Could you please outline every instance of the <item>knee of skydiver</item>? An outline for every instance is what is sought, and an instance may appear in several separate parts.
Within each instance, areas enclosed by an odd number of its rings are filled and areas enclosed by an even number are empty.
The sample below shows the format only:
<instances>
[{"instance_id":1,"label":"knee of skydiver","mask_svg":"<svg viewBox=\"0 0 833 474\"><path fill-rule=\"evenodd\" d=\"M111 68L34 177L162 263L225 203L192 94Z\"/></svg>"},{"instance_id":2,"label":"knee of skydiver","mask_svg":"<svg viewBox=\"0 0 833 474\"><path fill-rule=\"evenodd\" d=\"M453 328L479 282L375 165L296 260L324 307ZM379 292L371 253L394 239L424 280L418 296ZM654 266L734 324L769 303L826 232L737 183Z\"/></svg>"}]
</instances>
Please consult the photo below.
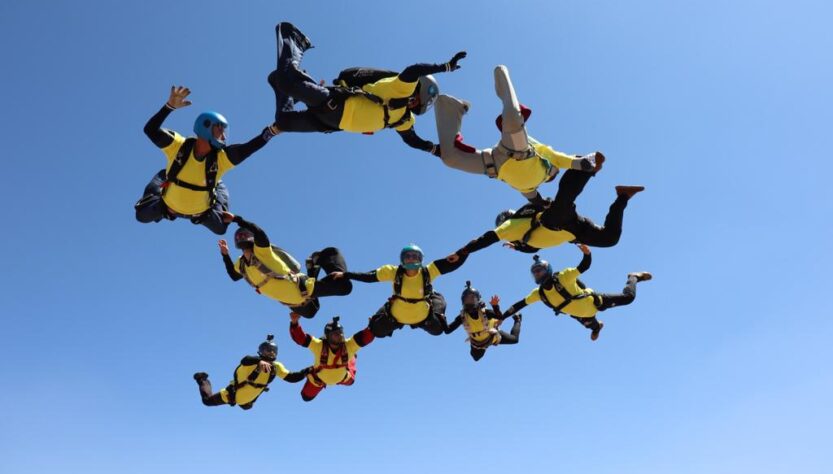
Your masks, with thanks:
<instances>
[{"instance_id":1,"label":"knee of skydiver","mask_svg":"<svg viewBox=\"0 0 833 474\"><path fill-rule=\"evenodd\" d=\"M312 396L301 393L302 400L305 402L309 402L315 399L316 395L312 395Z\"/></svg>"},{"instance_id":2,"label":"knee of skydiver","mask_svg":"<svg viewBox=\"0 0 833 474\"><path fill-rule=\"evenodd\" d=\"M474 361L478 361L486 354L483 352L479 352L471 351L470 354Z\"/></svg>"},{"instance_id":3,"label":"knee of skydiver","mask_svg":"<svg viewBox=\"0 0 833 474\"><path fill-rule=\"evenodd\" d=\"M201 402L202 400L203 405L208 406L212 406L209 402L209 398L207 397L201 397Z\"/></svg>"}]
</instances>

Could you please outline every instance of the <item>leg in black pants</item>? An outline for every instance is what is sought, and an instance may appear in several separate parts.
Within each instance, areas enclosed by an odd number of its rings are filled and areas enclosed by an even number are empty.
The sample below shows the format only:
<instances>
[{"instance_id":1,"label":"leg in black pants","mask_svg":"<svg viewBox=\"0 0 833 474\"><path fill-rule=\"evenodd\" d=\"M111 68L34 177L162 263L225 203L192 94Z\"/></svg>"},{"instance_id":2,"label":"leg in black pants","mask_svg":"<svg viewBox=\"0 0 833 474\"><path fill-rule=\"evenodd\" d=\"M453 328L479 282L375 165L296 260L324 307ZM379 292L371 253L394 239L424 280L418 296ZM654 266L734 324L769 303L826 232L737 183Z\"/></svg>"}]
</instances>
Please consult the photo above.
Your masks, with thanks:
<instances>
[{"instance_id":1,"label":"leg in black pants","mask_svg":"<svg viewBox=\"0 0 833 474\"><path fill-rule=\"evenodd\" d=\"M624 211L629 199L623 196L619 196L612 204L606 217L603 227L599 227L589 218L582 216L578 216L574 221L564 224L561 228L570 232L576 236L576 241L595 247L611 247L617 244L621 236Z\"/></svg>"},{"instance_id":2,"label":"leg in black pants","mask_svg":"<svg viewBox=\"0 0 833 474\"><path fill-rule=\"evenodd\" d=\"M574 222L578 217L575 208L575 200L582 191L593 174L587 172L576 170L567 170L560 180L558 191L554 199L550 205L543 213L541 217L541 223L546 227L550 229L560 229L569 223Z\"/></svg>"},{"instance_id":3,"label":"leg in black pants","mask_svg":"<svg viewBox=\"0 0 833 474\"><path fill-rule=\"evenodd\" d=\"M352 282L346 278L336 280L329 276L332 272L347 272L347 265L345 259L338 249L333 247L327 247L318 252L315 257L316 265L320 267L324 272L326 276L316 281L312 297L343 296L350 294L352 290Z\"/></svg>"},{"instance_id":4,"label":"leg in black pants","mask_svg":"<svg viewBox=\"0 0 833 474\"><path fill-rule=\"evenodd\" d=\"M447 306L447 304L443 296L439 293L435 293L430 296L431 302L431 312L426 319L416 326L435 336L443 334L446 326L445 321L445 313Z\"/></svg>"},{"instance_id":5,"label":"leg in black pants","mask_svg":"<svg viewBox=\"0 0 833 474\"><path fill-rule=\"evenodd\" d=\"M499 331L501 336L500 345L509 344L515 344L519 342L519 338L521 327L521 320L517 319L514 323L510 333L506 333L505 331Z\"/></svg>"},{"instance_id":6,"label":"leg in black pants","mask_svg":"<svg viewBox=\"0 0 833 474\"><path fill-rule=\"evenodd\" d=\"M161 193L161 186L165 178L165 170L163 169L157 173L147 185L144 191L143 196L134 207L137 221L143 223L158 222L166 216L167 208L162 200Z\"/></svg>"},{"instance_id":7,"label":"leg in black pants","mask_svg":"<svg viewBox=\"0 0 833 474\"><path fill-rule=\"evenodd\" d=\"M392 337L394 331L402 328L404 326L397 322L389 313L389 305L386 304L378 310L375 315L371 318L368 326L376 338Z\"/></svg>"},{"instance_id":8,"label":"leg in black pants","mask_svg":"<svg viewBox=\"0 0 833 474\"><path fill-rule=\"evenodd\" d=\"M212 394L212 387L207 374L203 373L196 373L194 377L198 385L203 404L207 406L217 406L227 404L223 401L220 393Z\"/></svg>"},{"instance_id":9,"label":"leg in black pants","mask_svg":"<svg viewBox=\"0 0 833 474\"><path fill-rule=\"evenodd\" d=\"M215 202L213 207L198 217L191 219L192 223L202 225L218 235L224 235L229 225L230 224L223 222L223 213L229 211L229 194L226 186L222 181L218 181L215 190Z\"/></svg>"},{"instance_id":10,"label":"leg in black pants","mask_svg":"<svg viewBox=\"0 0 833 474\"><path fill-rule=\"evenodd\" d=\"M629 276L626 285L621 294L600 294L597 296L601 297L602 302L596 306L601 311L618 306L628 305L634 301L636 294L636 284L638 280L636 276Z\"/></svg>"}]
</instances>

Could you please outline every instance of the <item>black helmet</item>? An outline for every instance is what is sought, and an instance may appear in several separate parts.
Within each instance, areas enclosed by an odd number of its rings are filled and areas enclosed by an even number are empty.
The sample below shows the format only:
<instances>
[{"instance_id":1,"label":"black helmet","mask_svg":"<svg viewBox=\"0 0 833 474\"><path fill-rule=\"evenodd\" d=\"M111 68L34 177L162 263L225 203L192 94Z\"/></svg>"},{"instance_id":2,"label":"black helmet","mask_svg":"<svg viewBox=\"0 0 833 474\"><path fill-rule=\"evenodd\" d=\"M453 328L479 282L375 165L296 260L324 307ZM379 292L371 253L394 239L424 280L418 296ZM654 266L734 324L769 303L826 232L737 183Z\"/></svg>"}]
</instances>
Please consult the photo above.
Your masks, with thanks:
<instances>
[{"instance_id":1,"label":"black helmet","mask_svg":"<svg viewBox=\"0 0 833 474\"><path fill-rule=\"evenodd\" d=\"M253 232L247 229L242 228L238 228L235 233L234 236L235 247L239 249L243 249L243 244L248 244L253 247L254 243L254 236Z\"/></svg>"},{"instance_id":2,"label":"black helmet","mask_svg":"<svg viewBox=\"0 0 833 474\"><path fill-rule=\"evenodd\" d=\"M478 304L481 302L481 293L476 289L472 287L470 281L466 281L466 286L461 295L461 301L465 306L465 300L467 296L471 294L475 295Z\"/></svg>"},{"instance_id":3,"label":"black helmet","mask_svg":"<svg viewBox=\"0 0 833 474\"><path fill-rule=\"evenodd\" d=\"M551 277L553 273L553 269L551 264L545 260L540 259L539 255L534 255L533 258L534 262L531 267L530 270L533 275L536 284L540 284L544 282L547 278ZM542 270L545 272L545 276L539 277L535 276L535 274Z\"/></svg>"},{"instance_id":4,"label":"black helmet","mask_svg":"<svg viewBox=\"0 0 833 474\"><path fill-rule=\"evenodd\" d=\"M499 213L496 218L495 222L495 226L498 227L501 225L514 214L515 214L516 211L512 209L508 209Z\"/></svg>"},{"instance_id":5,"label":"black helmet","mask_svg":"<svg viewBox=\"0 0 833 474\"><path fill-rule=\"evenodd\" d=\"M268 333L266 340L260 344L258 350L258 354L261 358L265 360L272 361L276 360L277 356L278 348L274 341L273 343L274 335Z\"/></svg>"},{"instance_id":6,"label":"black helmet","mask_svg":"<svg viewBox=\"0 0 833 474\"><path fill-rule=\"evenodd\" d=\"M326 324L324 330L325 338L329 338L330 334L334 332L343 332L343 328L339 322L340 316L334 316L332 321Z\"/></svg>"}]
</instances>

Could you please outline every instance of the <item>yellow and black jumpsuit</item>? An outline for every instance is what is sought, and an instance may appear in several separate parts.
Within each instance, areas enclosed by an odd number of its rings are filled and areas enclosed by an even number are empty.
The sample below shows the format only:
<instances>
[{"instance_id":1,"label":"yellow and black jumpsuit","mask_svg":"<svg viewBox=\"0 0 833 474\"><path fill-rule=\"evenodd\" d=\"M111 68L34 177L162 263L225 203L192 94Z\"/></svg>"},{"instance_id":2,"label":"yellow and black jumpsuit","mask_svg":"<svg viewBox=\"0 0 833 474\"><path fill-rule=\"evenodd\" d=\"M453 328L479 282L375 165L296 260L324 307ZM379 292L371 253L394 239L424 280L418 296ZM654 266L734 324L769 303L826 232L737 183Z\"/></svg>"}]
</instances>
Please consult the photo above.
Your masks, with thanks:
<instances>
[{"instance_id":1,"label":"yellow and black jumpsuit","mask_svg":"<svg viewBox=\"0 0 833 474\"><path fill-rule=\"evenodd\" d=\"M449 71L449 64L414 64L396 75L362 86L360 91L352 91L336 86L322 86L299 67L304 51L312 47L311 42L294 25L284 22L276 26L278 55L276 70L269 75L268 81L274 90L276 98L276 108L275 123L282 132L325 132L344 131L368 134L388 128L394 128L405 143L414 148L433 153L439 156L439 146L421 138L414 131L414 114L407 106L408 98L415 94L420 76ZM306 103L308 109L301 111L294 111L295 101Z\"/></svg>"},{"instance_id":2,"label":"yellow and black jumpsuit","mask_svg":"<svg viewBox=\"0 0 833 474\"><path fill-rule=\"evenodd\" d=\"M229 255L222 255L228 276L234 281L245 279L257 292L280 302L304 317L311 318L317 313L319 306L317 298L331 296L343 296L352 292L352 283L347 279L335 280L328 275L333 272L344 272L348 269L345 259L337 248L327 247L311 255L310 264L316 269L324 270L326 276L318 281L315 274L309 275L293 271L285 260L277 254L265 232L258 226L236 215L234 220L240 227L251 231L254 235L253 257L250 261L243 255L233 263Z\"/></svg>"},{"instance_id":3,"label":"yellow and black jumpsuit","mask_svg":"<svg viewBox=\"0 0 833 474\"><path fill-rule=\"evenodd\" d=\"M585 285L578 277L589 269L592 259L590 254L585 254L578 267L571 267L554 274L533 290L522 300L515 303L503 314L504 318L511 316L526 306L538 302L542 302L553 310L557 316L562 313L569 315L591 331L596 332L601 329L601 324L596 318L597 313L613 307L627 305L634 301L636 294L636 284L638 280L636 276L629 276L625 287L621 294L612 294L598 293Z\"/></svg>"},{"instance_id":4,"label":"yellow and black jumpsuit","mask_svg":"<svg viewBox=\"0 0 833 474\"><path fill-rule=\"evenodd\" d=\"M221 178L225 173L242 162L265 145L272 136L267 128L246 143L230 145L222 149L212 149L208 156L196 157L192 147L175 181L167 181L167 174L186 142L186 138L176 132L161 128L163 122L173 109L165 104L145 125L144 132L153 143L162 150L167 159L166 168L158 172L146 187L142 199L135 205L136 219L143 223L158 222L163 219L187 218L196 224L201 224L217 234L224 234L228 226L222 219L222 212L229 210L229 197L227 189ZM206 165L210 160L216 168L216 184L213 190L207 189L207 180Z\"/></svg>"},{"instance_id":5,"label":"yellow and black jumpsuit","mask_svg":"<svg viewBox=\"0 0 833 474\"><path fill-rule=\"evenodd\" d=\"M346 278L364 282L393 281L394 293L389 299L372 317L369 326L375 337L388 337L393 335L393 331L400 329L407 325L413 328L420 328L432 335L443 334L445 327L445 312L447 304L443 295L433 290L432 283L440 275L449 273L457 269L466 261L464 257L453 264L443 259L436 260L417 271L417 275L409 276L402 266L384 265L373 271L365 273L344 272Z\"/></svg>"},{"instance_id":6,"label":"yellow and black jumpsuit","mask_svg":"<svg viewBox=\"0 0 833 474\"><path fill-rule=\"evenodd\" d=\"M491 310L485 308L485 304L479 307L472 310L462 309L460 313L445 329L445 334L452 334L458 327L463 326L468 335L467 341L471 345L470 353L472 358L477 361L483 357L490 346L495 345L515 344L519 342L521 323L520 319L515 321L510 333L498 329L505 317L500 310L499 305L493 305Z\"/></svg>"},{"instance_id":7,"label":"yellow and black jumpsuit","mask_svg":"<svg viewBox=\"0 0 833 474\"><path fill-rule=\"evenodd\" d=\"M312 353L314 358L314 365L306 370L306 376L307 380L301 392L302 400L311 402L327 385L351 385L355 382L356 370L356 355L359 350L373 341L374 337L368 327L356 333L339 346L334 348L327 341L308 335L298 323L290 323L290 334L293 340L298 344L309 349Z\"/></svg>"},{"instance_id":8,"label":"yellow and black jumpsuit","mask_svg":"<svg viewBox=\"0 0 833 474\"><path fill-rule=\"evenodd\" d=\"M298 372L289 372L282 363L275 361L267 361L257 356L245 356L235 370L234 377L227 387L216 393L212 393L212 386L205 373L201 378L195 375L198 385L203 404L207 406L215 406L227 404L232 406L238 405L245 410L251 409L254 403L263 392L268 390L268 386L276 377L291 383L297 383L304 379L309 370L305 369ZM270 373L261 371L259 365L261 361L269 362L273 366Z\"/></svg>"}]
</instances>

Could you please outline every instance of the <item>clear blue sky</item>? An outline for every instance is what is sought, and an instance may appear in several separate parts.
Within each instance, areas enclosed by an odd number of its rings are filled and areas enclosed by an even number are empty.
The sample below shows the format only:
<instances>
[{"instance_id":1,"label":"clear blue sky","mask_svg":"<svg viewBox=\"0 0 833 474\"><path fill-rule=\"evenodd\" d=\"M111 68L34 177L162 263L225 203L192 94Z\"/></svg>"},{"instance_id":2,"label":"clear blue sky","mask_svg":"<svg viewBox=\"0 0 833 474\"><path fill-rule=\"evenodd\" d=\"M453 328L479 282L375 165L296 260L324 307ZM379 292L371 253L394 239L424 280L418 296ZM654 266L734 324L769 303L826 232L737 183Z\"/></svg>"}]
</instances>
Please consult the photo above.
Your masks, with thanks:
<instances>
[{"instance_id":1,"label":"clear blue sky","mask_svg":"<svg viewBox=\"0 0 833 474\"><path fill-rule=\"evenodd\" d=\"M289 472L457 472L731 473L830 472L831 398L831 215L829 146L833 80L831 8L826 2L610 2L203 2L3 2L0 8L3 155L8 179L0 189L6 223L1 234L5 271L0 274L0 429L0 473ZM605 152L609 161L579 199L580 212L602 221L616 184L644 184L648 189L629 204L620 245L596 251L586 282L602 291L619 291L628 271L651 270L656 280L640 285L636 303L601 314L607 326L595 344L578 324L537 305L526 310L520 345L492 348L479 364L471 361L461 333L435 338L410 329L371 344L360 354L357 384L325 390L313 403L302 403L298 386L276 381L252 411L202 407L191 374L204 369L218 388L227 382L241 356L253 352L268 331L277 334L280 360L296 371L312 362L310 352L290 342L286 309L227 278L212 233L183 221L140 226L131 207L164 158L142 133L143 123L164 103L172 83L190 86L194 106L173 113L166 126L187 133L200 110L218 109L231 121L231 141L246 141L271 120L273 95L265 80L274 63L273 26L282 19L296 22L317 44L304 60L311 74L329 80L343 67L363 65L400 69L414 62L444 62L460 49L469 51L460 71L438 76L443 90L474 103L463 127L467 140L483 148L497 141L493 119L501 107L493 92L492 68L507 64L521 99L535 110L528 127L534 136L567 153ZM488 229L499 209L521 205L522 198L502 183L448 169L435 157L406 148L392 131L374 135L282 135L226 178L234 211L262 225L274 240L300 258L328 244L342 248L352 270L365 271L396 261L401 245L414 241L436 259ZM436 283L455 313L465 279L509 305L532 289L528 256L493 246ZM387 284L357 284L350 297L325 299L319 316L303 325L317 335L332 314L341 314L348 332L358 331L391 291ZM566 245L543 253L557 267L574 266L581 254ZM417 120L418 133L435 138L432 113Z\"/></svg>"}]
</instances>

